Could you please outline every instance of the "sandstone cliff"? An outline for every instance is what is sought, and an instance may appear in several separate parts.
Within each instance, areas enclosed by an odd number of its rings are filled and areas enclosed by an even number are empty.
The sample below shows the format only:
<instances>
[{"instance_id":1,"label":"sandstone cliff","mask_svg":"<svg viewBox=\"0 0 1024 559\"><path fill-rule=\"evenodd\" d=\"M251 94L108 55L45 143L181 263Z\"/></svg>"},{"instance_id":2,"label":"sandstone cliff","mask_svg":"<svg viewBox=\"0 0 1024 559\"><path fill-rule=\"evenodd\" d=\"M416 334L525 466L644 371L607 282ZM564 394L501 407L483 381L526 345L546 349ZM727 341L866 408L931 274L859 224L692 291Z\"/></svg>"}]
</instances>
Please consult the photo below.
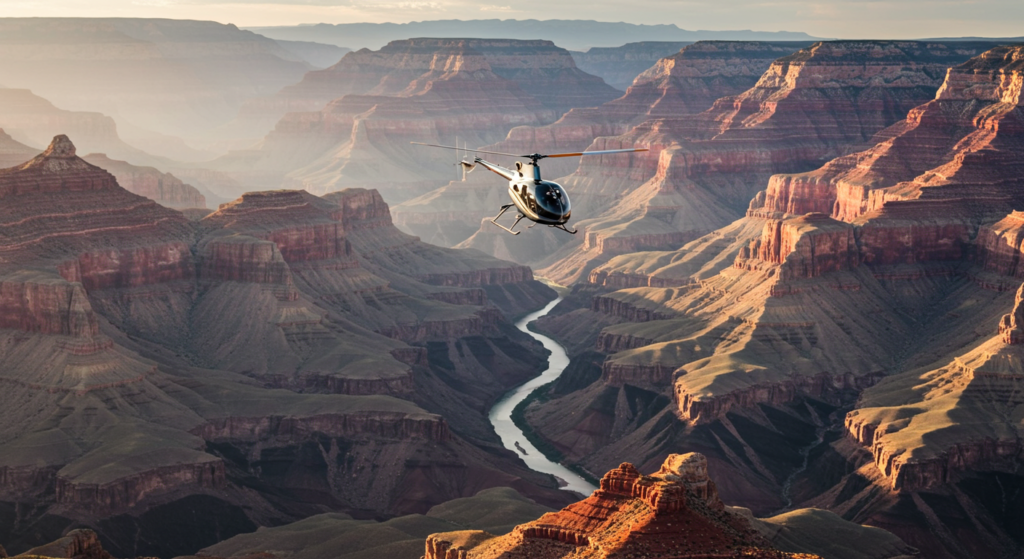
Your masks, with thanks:
<instances>
[{"instance_id":1,"label":"sandstone cliff","mask_svg":"<svg viewBox=\"0 0 1024 559\"><path fill-rule=\"evenodd\" d=\"M581 160L579 168L562 182L574 195L574 215L588 216L577 225L584 232L573 239L560 239L563 245L553 257L539 251L524 262L540 265L545 276L566 284L587 276L592 269L614 255L633 251L675 248L742 215L756 189L775 173L814 169L823 162L866 144L876 132L904 117L909 109L933 97L947 68L983 51L987 46L901 42L839 42L820 43L774 61L754 86L742 93L717 100L712 108L695 115L662 114L648 118L619 135L597 139L588 149L648 147L650 152L626 156L601 157ZM463 245L490 249L493 232L482 228L478 234Z\"/></svg>"}]
</instances>

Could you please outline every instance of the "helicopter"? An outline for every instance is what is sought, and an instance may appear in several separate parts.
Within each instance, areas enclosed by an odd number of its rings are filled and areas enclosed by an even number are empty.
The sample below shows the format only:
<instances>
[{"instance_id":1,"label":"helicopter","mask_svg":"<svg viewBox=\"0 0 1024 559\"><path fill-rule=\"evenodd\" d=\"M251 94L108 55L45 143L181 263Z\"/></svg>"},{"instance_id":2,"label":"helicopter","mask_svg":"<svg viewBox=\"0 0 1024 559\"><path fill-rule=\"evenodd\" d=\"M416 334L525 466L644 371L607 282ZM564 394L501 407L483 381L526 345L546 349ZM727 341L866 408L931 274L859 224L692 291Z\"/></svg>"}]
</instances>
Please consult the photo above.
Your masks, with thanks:
<instances>
[{"instance_id":1,"label":"helicopter","mask_svg":"<svg viewBox=\"0 0 1024 559\"><path fill-rule=\"evenodd\" d=\"M491 163L475 155L472 162L464 160L460 161L464 173L473 170L478 164L509 181L508 192L513 203L502 205L499 212L491 221L496 226L514 235L518 235L522 232L514 229L524 217L534 222L530 227L540 223L573 234L578 232L575 227L571 230L565 226L572 214L568 195L563 187L555 182L542 180L538 163L540 159L640 152L647 152L648 148L620 149L551 154L514 154L416 142L412 144L471 152L524 158L529 159L530 163L516 161L514 170ZM496 222L506 211L514 206L519 212L510 228Z\"/></svg>"}]
</instances>

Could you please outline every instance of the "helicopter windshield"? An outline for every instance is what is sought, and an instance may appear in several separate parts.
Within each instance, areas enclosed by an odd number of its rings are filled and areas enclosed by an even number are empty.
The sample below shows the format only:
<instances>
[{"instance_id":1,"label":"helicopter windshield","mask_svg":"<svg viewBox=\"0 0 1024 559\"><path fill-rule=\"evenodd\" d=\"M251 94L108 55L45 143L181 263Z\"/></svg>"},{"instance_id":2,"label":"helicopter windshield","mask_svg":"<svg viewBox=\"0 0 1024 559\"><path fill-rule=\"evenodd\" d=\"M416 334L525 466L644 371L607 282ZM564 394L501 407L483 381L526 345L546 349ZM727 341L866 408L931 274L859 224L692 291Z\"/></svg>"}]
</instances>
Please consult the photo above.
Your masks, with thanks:
<instances>
[{"instance_id":1,"label":"helicopter windshield","mask_svg":"<svg viewBox=\"0 0 1024 559\"><path fill-rule=\"evenodd\" d=\"M547 212L559 216L564 216L569 212L570 208L569 200L567 195L560 185L551 182L541 181L535 184L534 193L538 206Z\"/></svg>"}]
</instances>

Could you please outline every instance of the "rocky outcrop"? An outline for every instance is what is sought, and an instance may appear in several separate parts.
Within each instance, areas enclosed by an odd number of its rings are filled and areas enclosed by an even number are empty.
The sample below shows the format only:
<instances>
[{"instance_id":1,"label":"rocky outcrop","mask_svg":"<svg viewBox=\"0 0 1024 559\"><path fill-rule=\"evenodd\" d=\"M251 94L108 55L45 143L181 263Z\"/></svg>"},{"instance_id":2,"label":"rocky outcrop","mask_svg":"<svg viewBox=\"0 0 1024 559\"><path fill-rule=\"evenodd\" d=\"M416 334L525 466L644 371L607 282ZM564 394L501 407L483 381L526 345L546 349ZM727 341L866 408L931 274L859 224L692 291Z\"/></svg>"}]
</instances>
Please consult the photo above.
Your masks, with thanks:
<instances>
[{"instance_id":1,"label":"rocky outcrop","mask_svg":"<svg viewBox=\"0 0 1024 559\"><path fill-rule=\"evenodd\" d=\"M950 69L934 99L910 111L905 119L880 135L880 142L868 150L838 159L811 173L773 177L762 203L751 204L750 213L759 215L826 211L841 220L855 222L885 208L904 208L901 214L935 212L928 204L963 204L970 200L970 215L975 219L1005 215L1016 201L1015 173L1016 161L1010 154L1019 149L1019 94L1012 84L1020 73L1020 47L998 47ZM999 168L1001 172L993 174L992 168Z\"/></svg>"},{"instance_id":2,"label":"rocky outcrop","mask_svg":"<svg viewBox=\"0 0 1024 559\"><path fill-rule=\"evenodd\" d=\"M113 160L103 154L89 154L84 160L113 174L122 188L155 201L163 206L176 209L206 208L206 198L194 187L183 182L170 173L163 173L152 167L139 167L123 161Z\"/></svg>"},{"instance_id":3,"label":"rocky outcrop","mask_svg":"<svg viewBox=\"0 0 1024 559\"><path fill-rule=\"evenodd\" d=\"M1014 211L998 222L981 226L974 242L976 249L976 260L978 264L984 271L1019 279L1024 278L1024 269L1021 265L1021 256L1024 251L1024 212Z\"/></svg>"},{"instance_id":4,"label":"rocky outcrop","mask_svg":"<svg viewBox=\"0 0 1024 559\"><path fill-rule=\"evenodd\" d=\"M585 500L571 505L558 512L546 514L537 520L517 527L508 535L498 537L478 532L457 532L434 535L427 539L425 559L484 559L526 556L539 558L572 557L602 558L617 555L642 554L658 557L682 557L813 558L818 556L806 554L791 554L778 551L755 529L747 518L727 510L717 498L714 483L708 478L705 457L695 452L683 455L670 455L659 472L649 476L641 474L632 464L625 463L603 475L598 489Z\"/></svg>"},{"instance_id":5,"label":"rocky outcrop","mask_svg":"<svg viewBox=\"0 0 1024 559\"><path fill-rule=\"evenodd\" d=\"M112 175L76 157L75 147L66 136L57 136L46 151L22 166L0 170L0 194L6 209L0 229L5 237L3 251L9 259L46 257L63 260L60 271L70 280L81 282L89 289L102 289L121 279L136 285L180 279L191 275L191 257L183 240L189 236L187 221L180 213L162 208L155 203L121 189ZM49 213L39 213L39 204L51 205L59 210Z\"/></svg>"},{"instance_id":6,"label":"rocky outcrop","mask_svg":"<svg viewBox=\"0 0 1024 559\"><path fill-rule=\"evenodd\" d=\"M754 270L764 263L779 265L779 280L808 279L834 272L851 270L859 265L861 256L855 237L855 227L832 219L825 214L813 213L798 218L785 220L767 220L761 238L752 242L741 250L734 266Z\"/></svg>"},{"instance_id":7,"label":"rocky outcrop","mask_svg":"<svg viewBox=\"0 0 1024 559\"><path fill-rule=\"evenodd\" d=\"M35 332L73 337L91 337L98 334L98 324L81 283L70 283L54 276L23 271L6 276L0 283L0 328L11 328L29 332Z\"/></svg>"},{"instance_id":8,"label":"rocky outcrop","mask_svg":"<svg viewBox=\"0 0 1024 559\"><path fill-rule=\"evenodd\" d=\"M110 554L105 551L96 532L86 529L74 529L59 539L43 546L36 547L18 556L39 557L58 559L113 559Z\"/></svg>"},{"instance_id":9,"label":"rocky outcrop","mask_svg":"<svg viewBox=\"0 0 1024 559\"><path fill-rule=\"evenodd\" d=\"M105 483L89 483L57 476L55 486L55 497L58 504L72 510L83 511L100 516L108 515L134 507L149 496L186 491L199 492L206 489L223 489L226 484L224 462L207 454L200 462L159 466Z\"/></svg>"}]
</instances>

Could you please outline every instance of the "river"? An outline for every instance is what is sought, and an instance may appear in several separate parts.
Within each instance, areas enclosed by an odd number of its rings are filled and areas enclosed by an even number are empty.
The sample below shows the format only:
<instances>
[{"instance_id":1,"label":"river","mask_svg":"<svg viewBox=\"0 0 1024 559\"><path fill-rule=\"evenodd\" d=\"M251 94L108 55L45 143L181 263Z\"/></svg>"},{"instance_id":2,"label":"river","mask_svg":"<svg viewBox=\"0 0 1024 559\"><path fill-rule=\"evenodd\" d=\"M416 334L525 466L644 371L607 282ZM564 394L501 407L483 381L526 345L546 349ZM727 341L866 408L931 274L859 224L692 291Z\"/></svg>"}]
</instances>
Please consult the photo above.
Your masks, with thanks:
<instances>
[{"instance_id":1,"label":"river","mask_svg":"<svg viewBox=\"0 0 1024 559\"><path fill-rule=\"evenodd\" d=\"M575 491L587 496L597 488L577 474L562 465L548 459L528 441L524 434L513 422L511 416L513 409L536 389L557 379L569 363L569 359L563 347L551 338L531 331L526 327L529 323L546 314L561 301L560 297L538 311L525 316L515 324L518 329L539 341L551 352L547 369L537 377L510 391L497 401L490 411L489 418L495 430L508 450L516 453L532 470L553 475L566 483L561 489Z\"/></svg>"}]
</instances>

